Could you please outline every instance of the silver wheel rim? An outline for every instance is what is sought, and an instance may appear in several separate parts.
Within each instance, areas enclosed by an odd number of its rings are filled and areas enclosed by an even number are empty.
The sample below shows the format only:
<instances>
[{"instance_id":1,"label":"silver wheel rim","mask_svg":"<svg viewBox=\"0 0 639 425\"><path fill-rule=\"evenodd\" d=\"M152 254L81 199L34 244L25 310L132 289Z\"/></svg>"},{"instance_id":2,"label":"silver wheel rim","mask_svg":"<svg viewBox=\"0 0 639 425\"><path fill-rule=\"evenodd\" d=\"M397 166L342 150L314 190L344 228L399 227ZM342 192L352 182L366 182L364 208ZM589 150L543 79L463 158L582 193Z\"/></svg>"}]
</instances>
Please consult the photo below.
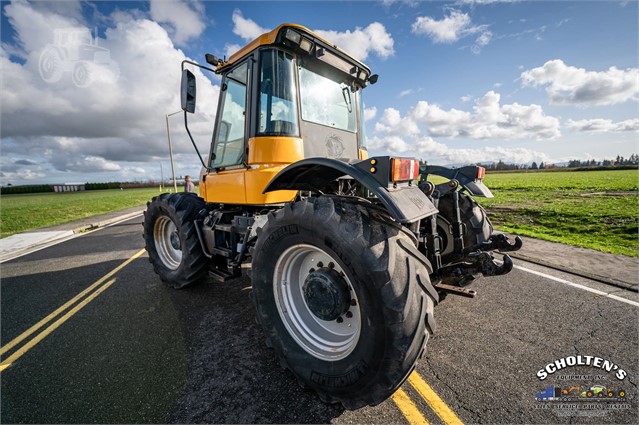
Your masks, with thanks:
<instances>
[{"instance_id":1,"label":"silver wheel rim","mask_svg":"<svg viewBox=\"0 0 639 425\"><path fill-rule=\"evenodd\" d=\"M166 267L172 270L176 270L180 265L182 258L182 252L180 247L176 247L175 240L179 241L179 237L177 233L177 228L172 220L166 216L160 216L156 221L154 227L154 239L157 252L161 260Z\"/></svg>"},{"instance_id":2,"label":"silver wheel rim","mask_svg":"<svg viewBox=\"0 0 639 425\"><path fill-rule=\"evenodd\" d=\"M352 284L339 263L331 256L323 250L308 244L300 244L288 248L279 258L276 264L273 281L273 287L277 309L283 322L290 334L305 351L319 359L329 361L335 361L345 358L353 351L359 340L361 332L361 317L359 301L354 290L350 292L351 299L356 303L350 306L348 312L340 316L341 321L325 321L315 316L311 311L306 303L303 293L303 285L311 269L318 269L318 263L322 263L324 267L332 265L335 270L340 273L348 285L352 289Z\"/></svg>"}]
</instances>

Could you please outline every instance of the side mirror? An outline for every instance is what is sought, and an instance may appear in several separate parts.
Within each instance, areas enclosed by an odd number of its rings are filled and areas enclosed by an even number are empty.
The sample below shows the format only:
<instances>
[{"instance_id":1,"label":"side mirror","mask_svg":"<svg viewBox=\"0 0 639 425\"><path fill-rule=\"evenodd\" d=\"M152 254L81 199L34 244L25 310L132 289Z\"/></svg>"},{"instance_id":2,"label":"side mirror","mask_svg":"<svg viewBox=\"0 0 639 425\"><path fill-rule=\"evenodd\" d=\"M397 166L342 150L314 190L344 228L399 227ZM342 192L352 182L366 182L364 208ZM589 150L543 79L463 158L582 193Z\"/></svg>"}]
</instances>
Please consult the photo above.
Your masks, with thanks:
<instances>
[{"instance_id":1,"label":"side mirror","mask_svg":"<svg viewBox=\"0 0 639 425\"><path fill-rule=\"evenodd\" d=\"M186 112L193 113L195 112L196 98L196 81L195 77L193 73L187 69L184 69L182 73L181 86L181 109Z\"/></svg>"}]
</instances>

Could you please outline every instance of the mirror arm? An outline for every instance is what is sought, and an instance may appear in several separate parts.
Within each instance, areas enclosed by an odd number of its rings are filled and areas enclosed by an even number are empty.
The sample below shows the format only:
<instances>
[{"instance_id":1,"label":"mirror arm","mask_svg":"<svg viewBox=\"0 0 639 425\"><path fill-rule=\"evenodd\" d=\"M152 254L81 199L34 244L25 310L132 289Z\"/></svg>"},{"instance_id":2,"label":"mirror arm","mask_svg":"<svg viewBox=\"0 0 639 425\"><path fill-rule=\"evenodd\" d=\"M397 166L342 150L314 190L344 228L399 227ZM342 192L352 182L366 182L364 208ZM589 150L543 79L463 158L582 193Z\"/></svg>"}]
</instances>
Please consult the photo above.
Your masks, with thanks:
<instances>
[{"instance_id":1,"label":"mirror arm","mask_svg":"<svg viewBox=\"0 0 639 425\"><path fill-rule=\"evenodd\" d=\"M181 63L181 69L183 72L185 63L187 63L212 72L216 74L218 74L218 71L215 69L207 67L192 61L187 60L183 60Z\"/></svg>"},{"instance_id":2,"label":"mirror arm","mask_svg":"<svg viewBox=\"0 0 639 425\"><path fill-rule=\"evenodd\" d=\"M211 167L206 165L189 129L188 126L187 112L184 110L184 122L185 128L192 143L194 147L202 165L207 171L211 171ZM212 72L218 74L217 70L207 67L192 61L187 60L183 60L181 64L181 70L184 71L184 65L187 63Z\"/></svg>"},{"instance_id":3,"label":"mirror arm","mask_svg":"<svg viewBox=\"0 0 639 425\"><path fill-rule=\"evenodd\" d=\"M203 167L208 171L212 170L211 169L210 167L206 165L198 148L194 140L188 127L187 113L188 112L184 111L184 122L186 130L191 141L201 162Z\"/></svg>"}]
</instances>

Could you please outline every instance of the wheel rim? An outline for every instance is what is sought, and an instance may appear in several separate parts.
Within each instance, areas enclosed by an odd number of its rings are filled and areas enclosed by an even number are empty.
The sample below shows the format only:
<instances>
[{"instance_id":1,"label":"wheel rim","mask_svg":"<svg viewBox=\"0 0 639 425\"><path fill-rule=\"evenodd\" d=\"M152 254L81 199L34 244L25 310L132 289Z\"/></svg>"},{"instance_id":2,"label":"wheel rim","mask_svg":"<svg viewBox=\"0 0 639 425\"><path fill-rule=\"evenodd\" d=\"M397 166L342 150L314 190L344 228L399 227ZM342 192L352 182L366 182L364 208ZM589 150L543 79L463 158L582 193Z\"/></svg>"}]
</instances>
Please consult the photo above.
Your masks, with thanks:
<instances>
[{"instance_id":1,"label":"wheel rim","mask_svg":"<svg viewBox=\"0 0 639 425\"><path fill-rule=\"evenodd\" d=\"M180 265L182 258L182 253L177 228L172 220L166 216L160 216L156 221L154 227L154 240L158 255L165 266L172 270L176 270Z\"/></svg>"},{"instance_id":2,"label":"wheel rim","mask_svg":"<svg viewBox=\"0 0 639 425\"><path fill-rule=\"evenodd\" d=\"M277 309L283 322L290 334L303 349L318 359L329 361L335 361L345 358L353 351L359 340L361 332L361 320L360 305L352 285L339 263L330 255L321 249L307 244L300 244L288 248L279 258L276 264L273 281L273 287ZM303 286L311 271L324 267L329 268L340 274L343 280L350 290L350 301L347 311L342 314L335 320L329 321L320 319L311 310L305 300Z\"/></svg>"}]
</instances>

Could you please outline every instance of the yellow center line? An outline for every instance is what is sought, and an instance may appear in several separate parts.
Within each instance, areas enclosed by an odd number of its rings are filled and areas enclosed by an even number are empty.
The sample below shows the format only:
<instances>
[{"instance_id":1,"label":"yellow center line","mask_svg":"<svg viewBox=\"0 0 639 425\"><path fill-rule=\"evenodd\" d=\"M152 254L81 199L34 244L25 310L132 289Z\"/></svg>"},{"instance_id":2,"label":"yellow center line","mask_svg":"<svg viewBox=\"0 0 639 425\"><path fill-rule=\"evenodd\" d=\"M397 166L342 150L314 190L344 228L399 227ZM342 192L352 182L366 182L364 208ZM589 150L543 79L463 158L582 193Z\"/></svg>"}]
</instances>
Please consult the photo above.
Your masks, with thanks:
<instances>
[{"instance_id":1,"label":"yellow center line","mask_svg":"<svg viewBox=\"0 0 639 425\"><path fill-rule=\"evenodd\" d=\"M409 377L408 381L428 404L444 423L448 425L463 425L463 423L457 416L435 392L423 379L415 370Z\"/></svg>"},{"instance_id":2,"label":"yellow center line","mask_svg":"<svg viewBox=\"0 0 639 425\"><path fill-rule=\"evenodd\" d=\"M28 342L0 364L0 373L10 366L23 355L40 342L47 336L70 318L114 283L116 282L116 279L112 279L95 291L72 309Z\"/></svg>"},{"instance_id":3,"label":"yellow center line","mask_svg":"<svg viewBox=\"0 0 639 425\"><path fill-rule=\"evenodd\" d=\"M392 399L409 423L411 425L419 425L423 424L428 425L428 421L426 419L419 410L415 404L403 390L400 388L392 395Z\"/></svg>"},{"instance_id":4,"label":"yellow center line","mask_svg":"<svg viewBox=\"0 0 639 425\"><path fill-rule=\"evenodd\" d=\"M144 253L146 249L142 249L120 265L104 276L47 316L34 325L0 349L0 355L4 355L8 351L24 340L64 311L77 301L114 275L116 273L129 264Z\"/></svg>"}]
</instances>

